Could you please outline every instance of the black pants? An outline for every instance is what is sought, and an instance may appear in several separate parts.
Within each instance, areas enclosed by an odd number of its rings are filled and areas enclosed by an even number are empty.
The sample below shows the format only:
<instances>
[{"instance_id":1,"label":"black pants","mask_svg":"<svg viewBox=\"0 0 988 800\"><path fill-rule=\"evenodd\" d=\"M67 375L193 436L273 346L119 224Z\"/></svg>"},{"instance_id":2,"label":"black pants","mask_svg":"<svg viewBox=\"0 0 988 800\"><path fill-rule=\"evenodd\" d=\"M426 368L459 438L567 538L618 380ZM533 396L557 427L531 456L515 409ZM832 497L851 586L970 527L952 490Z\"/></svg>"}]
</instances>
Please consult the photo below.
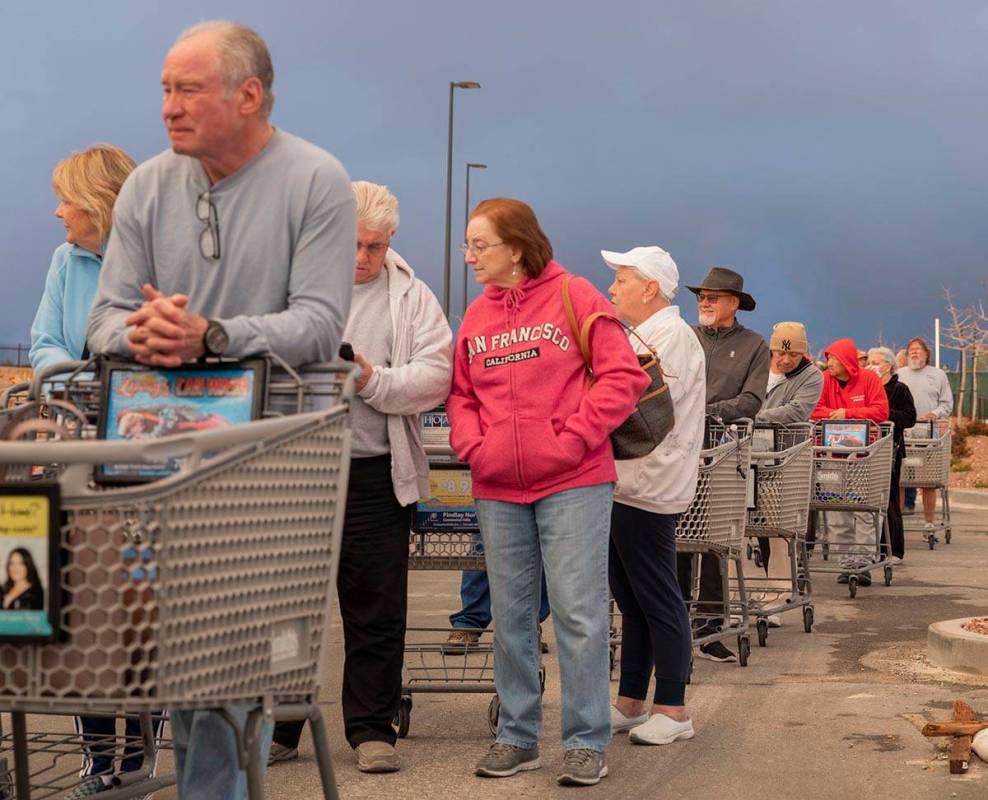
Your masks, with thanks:
<instances>
[{"instance_id":1,"label":"black pants","mask_svg":"<svg viewBox=\"0 0 988 800\"><path fill-rule=\"evenodd\" d=\"M366 741L382 741L394 744L397 738L392 722L399 708L407 606L408 547L412 506L402 507L393 493L390 455L353 459L351 466L337 584L344 636L345 657L343 674L342 707L347 741L354 748ZM274 741L286 747L297 747L304 723L292 721L275 724Z\"/></svg>"},{"instance_id":2,"label":"black pants","mask_svg":"<svg viewBox=\"0 0 988 800\"><path fill-rule=\"evenodd\" d=\"M622 614L621 677L618 691L621 696L644 700L654 666L656 680L653 703L657 704L679 706L684 704L686 683L690 674L691 636L687 611L677 579L675 537L677 515L655 514L615 502L613 506L609 551L609 581L611 592Z\"/></svg>"},{"instance_id":3,"label":"black pants","mask_svg":"<svg viewBox=\"0 0 988 800\"><path fill-rule=\"evenodd\" d=\"M719 561L716 556L703 553L701 559L699 597L700 604L697 610L701 623L695 632L697 637L713 633L723 625L725 619L719 614L723 606L724 594ZM683 596L688 599L691 595L692 561L691 553L677 554L677 564L678 580Z\"/></svg>"},{"instance_id":4,"label":"black pants","mask_svg":"<svg viewBox=\"0 0 988 800\"><path fill-rule=\"evenodd\" d=\"M902 458L902 451L896 453L893 465L891 475L887 521L888 532L891 555L901 558L904 556L905 543L903 519L899 499L900 491L899 487Z\"/></svg>"}]
</instances>

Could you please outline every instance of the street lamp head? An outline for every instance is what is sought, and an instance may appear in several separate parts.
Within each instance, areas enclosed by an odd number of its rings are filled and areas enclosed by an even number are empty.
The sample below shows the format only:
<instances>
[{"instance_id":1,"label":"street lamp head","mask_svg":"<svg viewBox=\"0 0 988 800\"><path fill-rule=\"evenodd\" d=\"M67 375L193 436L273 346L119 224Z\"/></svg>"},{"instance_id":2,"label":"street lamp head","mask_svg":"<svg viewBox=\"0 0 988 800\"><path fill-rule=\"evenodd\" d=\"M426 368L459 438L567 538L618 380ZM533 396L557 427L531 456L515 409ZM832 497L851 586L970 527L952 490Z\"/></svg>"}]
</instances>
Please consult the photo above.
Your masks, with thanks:
<instances>
[{"instance_id":1,"label":"street lamp head","mask_svg":"<svg viewBox=\"0 0 988 800\"><path fill-rule=\"evenodd\" d=\"M457 88L466 89L478 89L482 87L478 82L472 81L458 81L451 84Z\"/></svg>"},{"instance_id":2,"label":"street lamp head","mask_svg":"<svg viewBox=\"0 0 988 800\"><path fill-rule=\"evenodd\" d=\"M487 165L485 164L468 162L466 166L470 168L481 169L486 169Z\"/></svg>"}]
</instances>

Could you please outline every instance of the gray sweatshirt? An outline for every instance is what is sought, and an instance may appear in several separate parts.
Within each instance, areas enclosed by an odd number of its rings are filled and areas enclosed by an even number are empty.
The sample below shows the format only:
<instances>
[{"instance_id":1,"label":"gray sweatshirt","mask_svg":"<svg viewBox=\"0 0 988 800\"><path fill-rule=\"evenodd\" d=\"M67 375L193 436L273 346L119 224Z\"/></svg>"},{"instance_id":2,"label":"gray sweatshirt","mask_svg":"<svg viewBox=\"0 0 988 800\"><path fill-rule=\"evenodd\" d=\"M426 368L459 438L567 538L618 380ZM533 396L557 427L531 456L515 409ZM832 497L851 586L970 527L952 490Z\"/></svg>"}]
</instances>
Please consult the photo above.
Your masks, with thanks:
<instances>
[{"instance_id":1,"label":"gray sweatshirt","mask_svg":"<svg viewBox=\"0 0 988 800\"><path fill-rule=\"evenodd\" d=\"M932 411L936 419L947 419L953 411L953 396L946 373L941 369L928 365L918 370L907 367L901 368L895 373L900 381L909 388L915 404L917 417L921 418Z\"/></svg>"},{"instance_id":2,"label":"gray sweatshirt","mask_svg":"<svg viewBox=\"0 0 988 800\"><path fill-rule=\"evenodd\" d=\"M210 186L199 160L166 151L140 165L126 180L114 207L113 223L86 335L92 352L129 354L125 319L144 302L141 285L148 282L165 294L182 293L189 295L189 310L222 323L231 339L227 355L238 357L272 351L293 365L335 359L350 304L356 236L355 201L347 174L339 162L326 151L278 129L258 156L211 187L210 194L218 218L221 258L215 261L202 255L199 242L206 225L197 218L197 199Z\"/></svg>"},{"instance_id":3,"label":"gray sweatshirt","mask_svg":"<svg viewBox=\"0 0 988 800\"><path fill-rule=\"evenodd\" d=\"M733 327L716 329L702 326L693 327L704 351L706 359L706 414L721 417L726 423L742 418L754 419L760 408L765 397L770 359L768 346L760 335L745 328L735 321Z\"/></svg>"},{"instance_id":4,"label":"gray sweatshirt","mask_svg":"<svg viewBox=\"0 0 988 800\"><path fill-rule=\"evenodd\" d=\"M786 424L808 421L819 400L823 387L823 374L812 362L804 359L802 363L792 371L786 374L785 379L775 385L768 393L764 403L757 415L757 422L778 423Z\"/></svg>"}]
</instances>

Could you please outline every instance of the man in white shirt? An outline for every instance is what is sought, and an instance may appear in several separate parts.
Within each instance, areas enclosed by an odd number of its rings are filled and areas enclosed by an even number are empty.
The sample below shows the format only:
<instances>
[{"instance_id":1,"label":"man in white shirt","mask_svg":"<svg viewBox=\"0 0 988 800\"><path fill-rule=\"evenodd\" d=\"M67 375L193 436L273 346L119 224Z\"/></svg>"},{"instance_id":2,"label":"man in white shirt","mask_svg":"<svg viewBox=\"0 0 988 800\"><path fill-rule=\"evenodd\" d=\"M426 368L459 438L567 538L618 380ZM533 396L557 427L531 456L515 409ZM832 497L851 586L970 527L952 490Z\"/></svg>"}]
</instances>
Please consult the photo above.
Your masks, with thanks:
<instances>
[{"instance_id":1,"label":"man in white shirt","mask_svg":"<svg viewBox=\"0 0 988 800\"><path fill-rule=\"evenodd\" d=\"M909 388L915 404L917 416L917 425L905 434L928 436L929 422L949 419L953 409L953 395L945 372L929 364L930 352L928 345L922 337L914 337L906 347L907 365L896 372L898 379ZM933 530L938 489L934 488L922 488L923 507L927 530ZM903 495L900 499L905 510L912 510L915 502L915 490L913 490L911 503L907 495L908 489L902 489Z\"/></svg>"}]
</instances>

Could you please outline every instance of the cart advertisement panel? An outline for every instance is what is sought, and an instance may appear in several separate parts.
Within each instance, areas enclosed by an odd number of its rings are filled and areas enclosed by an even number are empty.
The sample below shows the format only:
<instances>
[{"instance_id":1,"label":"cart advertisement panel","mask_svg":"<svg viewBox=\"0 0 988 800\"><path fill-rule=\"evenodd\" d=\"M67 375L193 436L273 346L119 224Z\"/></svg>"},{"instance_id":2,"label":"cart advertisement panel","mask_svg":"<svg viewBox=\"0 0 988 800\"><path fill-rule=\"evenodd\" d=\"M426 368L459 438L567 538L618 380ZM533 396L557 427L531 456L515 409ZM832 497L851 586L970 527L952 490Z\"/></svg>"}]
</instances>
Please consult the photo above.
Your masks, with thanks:
<instances>
[{"instance_id":1,"label":"cart advertisement panel","mask_svg":"<svg viewBox=\"0 0 988 800\"><path fill-rule=\"evenodd\" d=\"M58 531L57 520L59 503L57 486L45 484L0 484L0 561L4 568L0 586L0 641L49 641L54 638L58 616L57 545Z\"/></svg>"},{"instance_id":2,"label":"cart advertisement panel","mask_svg":"<svg viewBox=\"0 0 988 800\"><path fill-rule=\"evenodd\" d=\"M130 364L109 364L105 370L103 407L99 431L100 437L109 440L151 439L246 423L258 416L263 374L262 362L246 362L241 364L192 366L175 369L152 369ZM104 483L130 483L152 480L169 475L181 467L180 458L160 463L123 464L104 464L99 467L96 478Z\"/></svg>"}]
</instances>

